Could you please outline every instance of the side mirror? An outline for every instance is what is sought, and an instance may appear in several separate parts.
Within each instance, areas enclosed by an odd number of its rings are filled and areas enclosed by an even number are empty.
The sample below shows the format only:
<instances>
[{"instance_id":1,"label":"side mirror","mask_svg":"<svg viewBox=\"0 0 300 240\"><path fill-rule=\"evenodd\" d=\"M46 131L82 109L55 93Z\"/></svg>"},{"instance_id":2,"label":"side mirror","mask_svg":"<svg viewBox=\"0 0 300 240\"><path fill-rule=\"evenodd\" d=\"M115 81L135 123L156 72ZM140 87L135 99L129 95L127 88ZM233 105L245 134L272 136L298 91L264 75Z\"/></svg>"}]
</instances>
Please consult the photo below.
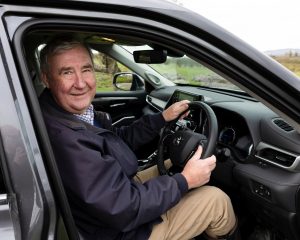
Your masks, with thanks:
<instances>
[{"instance_id":1,"label":"side mirror","mask_svg":"<svg viewBox=\"0 0 300 240\"><path fill-rule=\"evenodd\" d=\"M129 91L144 90L144 82L137 74L129 72L119 72L121 73L116 73L113 78L113 84L115 88L124 91Z\"/></svg>"}]
</instances>

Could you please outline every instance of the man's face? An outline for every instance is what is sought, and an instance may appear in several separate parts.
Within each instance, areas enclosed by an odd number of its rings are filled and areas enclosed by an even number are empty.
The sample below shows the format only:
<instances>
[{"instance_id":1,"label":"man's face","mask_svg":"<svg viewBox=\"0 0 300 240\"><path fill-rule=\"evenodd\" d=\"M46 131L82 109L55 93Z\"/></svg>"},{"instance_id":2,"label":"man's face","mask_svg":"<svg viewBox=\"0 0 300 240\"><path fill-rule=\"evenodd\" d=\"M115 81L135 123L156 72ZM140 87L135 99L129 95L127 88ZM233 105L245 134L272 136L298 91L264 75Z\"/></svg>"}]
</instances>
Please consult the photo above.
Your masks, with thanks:
<instances>
[{"instance_id":1,"label":"man's face","mask_svg":"<svg viewBox=\"0 0 300 240\"><path fill-rule=\"evenodd\" d=\"M89 106L95 95L96 89L96 82L94 70L91 58L87 50L82 46L77 46L72 49L62 51L48 59L49 69L49 73L47 76L43 73L43 80L47 87L50 89L53 96L56 101L62 108L71 113L75 113L79 114L84 112Z\"/></svg>"}]
</instances>

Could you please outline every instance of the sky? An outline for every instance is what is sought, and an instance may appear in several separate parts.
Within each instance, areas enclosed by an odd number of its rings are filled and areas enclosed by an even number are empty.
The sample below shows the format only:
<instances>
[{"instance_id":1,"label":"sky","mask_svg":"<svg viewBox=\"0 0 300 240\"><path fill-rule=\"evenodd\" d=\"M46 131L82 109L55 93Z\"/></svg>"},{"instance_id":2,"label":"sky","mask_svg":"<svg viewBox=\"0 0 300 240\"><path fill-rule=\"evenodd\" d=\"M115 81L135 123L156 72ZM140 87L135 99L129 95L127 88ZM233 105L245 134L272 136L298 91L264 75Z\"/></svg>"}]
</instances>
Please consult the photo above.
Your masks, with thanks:
<instances>
[{"instance_id":1,"label":"sky","mask_svg":"<svg viewBox=\"0 0 300 240\"><path fill-rule=\"evenodd\" d=\"M265 51L290 48L291 49L300 49L300 0L169 0L170 2L174 2L194 11L218 24L240 38L247 42L254 47L261 51Z\"/></svg>"}]
</instances>

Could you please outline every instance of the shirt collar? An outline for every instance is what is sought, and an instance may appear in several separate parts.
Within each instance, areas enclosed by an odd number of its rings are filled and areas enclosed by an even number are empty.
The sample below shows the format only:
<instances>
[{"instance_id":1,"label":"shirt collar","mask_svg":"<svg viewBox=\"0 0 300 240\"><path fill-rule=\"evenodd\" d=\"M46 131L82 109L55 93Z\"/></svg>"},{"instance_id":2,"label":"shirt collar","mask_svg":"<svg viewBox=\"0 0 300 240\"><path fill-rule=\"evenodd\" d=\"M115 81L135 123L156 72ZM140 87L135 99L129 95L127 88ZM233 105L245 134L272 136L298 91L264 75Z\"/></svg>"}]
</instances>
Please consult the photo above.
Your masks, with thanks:
<instances>
[{"instance_id":1,"label":"shirt collar","mask_svg":"<svg viewBox=\"0 0 300 240\"><path fill-rule=\"evenodd\" d=\"M94 125L94 108L92 104L86 109L86 111L84 113L80 114L74 114L77 118L88 123L92 125Z\"/></svg>"}]
</instances>

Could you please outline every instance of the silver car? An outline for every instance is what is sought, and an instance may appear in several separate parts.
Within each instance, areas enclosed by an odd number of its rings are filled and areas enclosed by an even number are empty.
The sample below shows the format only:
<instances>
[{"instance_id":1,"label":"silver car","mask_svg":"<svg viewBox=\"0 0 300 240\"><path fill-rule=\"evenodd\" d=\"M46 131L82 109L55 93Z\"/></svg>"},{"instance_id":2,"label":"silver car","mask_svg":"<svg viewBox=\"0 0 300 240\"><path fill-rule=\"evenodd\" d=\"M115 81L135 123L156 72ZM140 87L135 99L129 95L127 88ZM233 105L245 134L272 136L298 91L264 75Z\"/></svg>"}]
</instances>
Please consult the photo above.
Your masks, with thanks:
<instances>
[{"instance_id":1,"label":"silver car","mask_svg":"<svg viewBox=\"0 0 300 240\"><path fill-rule=\"evenodd\" d=\"M93 53L98 84L97 93L93 102L96 109L110 113L115 126L127 125L144 114L149 114L161 111L169 104L184 99L203 102L213 110L218 126L211 141L210 118L203 109L195 109L186 119L174 123L174 131L189 129L207 137L210 142L209 152L217 155L217 166L212 175L210 184L218 186L230 196L239 219L243 239L300 240L300 190L300 79L268 56L258 51L220 27L193 12L168 2L155 0L90 0L32 1L1 0L0 5L0 87L0 239L6 240L17 239L27 240L36 239L79 239L80 235L71 212L41 113L38 97L44 87L39 78L39 52L50 37L61 32L75 34L89 43ZM157 139L137 152L141 170L158 163ZM169 146L167 156L175 155Z\"/></svg>"}]
</instances>

